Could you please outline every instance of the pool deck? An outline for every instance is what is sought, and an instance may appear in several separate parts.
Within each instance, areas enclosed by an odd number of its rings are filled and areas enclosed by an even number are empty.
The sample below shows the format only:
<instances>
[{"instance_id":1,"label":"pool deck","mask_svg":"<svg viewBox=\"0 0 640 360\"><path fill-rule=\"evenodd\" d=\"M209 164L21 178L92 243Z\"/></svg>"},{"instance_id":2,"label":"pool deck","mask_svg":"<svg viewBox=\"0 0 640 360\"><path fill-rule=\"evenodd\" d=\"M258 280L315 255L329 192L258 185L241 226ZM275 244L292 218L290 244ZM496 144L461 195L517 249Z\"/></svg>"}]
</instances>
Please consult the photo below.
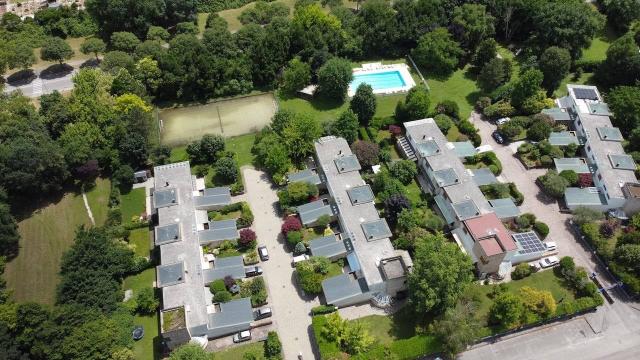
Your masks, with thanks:
<instances>
[{"instance_id":1,"label":"pool deck","mask_svg":"<svg viewBox=\"0 0 640 360\"><path fill-rule=\"evenodd\" d=\"M409 68L407 64L403 63L384 65L380 63L370 63L366 64L363 64L361 68L357 68L353 69L353 76L361 75L365 75L383 73L393 71L398 71L405 85L406 86L380 89L373 89L373 93L384 95L406 92L416 85L409 71ZM348 91L348 97L354 97L356 89L350 85Z\"/></svg>"}]
</instances>

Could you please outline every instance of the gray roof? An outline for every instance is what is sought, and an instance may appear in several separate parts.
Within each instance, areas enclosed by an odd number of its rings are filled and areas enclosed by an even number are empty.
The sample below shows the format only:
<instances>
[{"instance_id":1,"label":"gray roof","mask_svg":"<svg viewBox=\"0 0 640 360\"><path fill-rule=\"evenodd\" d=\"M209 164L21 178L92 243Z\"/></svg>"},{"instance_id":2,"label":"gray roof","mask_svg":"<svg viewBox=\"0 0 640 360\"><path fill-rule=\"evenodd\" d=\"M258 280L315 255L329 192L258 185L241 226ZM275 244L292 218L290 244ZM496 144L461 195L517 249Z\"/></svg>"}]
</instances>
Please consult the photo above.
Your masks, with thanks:
<instances>
[{"instance_id":1,"label":"gray roof","mask_svg":"<svg viewBox=\"0 0 640 360\"><path fill-rule=\"evenodd\" d=\"M636 170L636 165L631 155L623 154L608 154L612 167L616 169L632 170Z\"/></svg>"},{"instance_id":2,"label":"gray roof","mask_svg":"<svg viewBox=\"0 0 640 360\"><path fill-rule=\"evenodd\" d=\"M230 228L237 229L237 224L236 219L227 219L229 220L225 220L211 221L209 223L209 229L216 229L214 230L223 229L228 229Z\"/></svg>"},{"instance_id":3,"label":"gray roof","mask_svg":"<svg viewBox=\"0 0 640 360\"><path fill-rule=\"evenodd\" d=\"M337 209L334 209L334 206L330 204L326 204L323 199L321 199L305 204L301 205L297 207L297 212L299 213L302 224L305 225L311 224L317 220L324 215L333 216L337 214Z\"/></svg>"},{"instance_id":4,"label":"gray roof","mask_svg":"<svg viewBox=\"0 0 640 360\"><path fill-rule=\"evenodd\" d=\"M590 169L588 165L584 159L580 158L554 158L554 162L557 172L559 173L565 170L572 170L579 174L582 173L590 173Z\"/></svg>"},{"instance_id":5,"label":"gray roof","mask_svg":"<svg viewBox=\"0 0 640 360\"><path fill-rule=\"evenodd\" d=\"M620 131L617 127L599 127L596 129L601 140L606 141L616 141L620 142L623 141L623 137Z\"/></svg>"},{"instance_id":6,"label":"gray roof","mask_svg":"<svg viewBox=\"0 0 640 360\"><path fill-rule=\"evenodd\" d=\"M238 326L246 326L247 330L253 319L253 310L251 306L251 302L249 298L242 298L223 303L219 303L220 311L208 315L208 336L213 337L229 334L231 331L235 332L234 328Z\"/></svg>"},{"instance_id":7,"label":"gray roof","mask_svg":"<svg viewBox=\"0 0 640 360\"><path fill-rule=\"evenodd\" d=\"M182 283L185 281L184 264L182 261L177 263L162 265L157 266L157 273L158 287L170 286Z\"/></svg>"},{"instance_id":8,"label":"gray roof","mask_svg":"<svg viewBox=\"0 0 640 360\"><path fill-rule=\"evenodd\" d=\"M452 144L454 145L454 149L458 156L462 158L470 156L477 154L477 151L471 142L472 141L466 141L462 142L453 142Z\"/></svg>"},{"instance_id":9,"label":"gray roof","mask_svg":"<svg viewBox=\"0 0 640 360\"><path fill-rule=\"evenodd\" d=\"M580 142L575 132L565 131L559 132L552 132L550 135L548 140L551 145L560 146L566 146L570 144L575 144L579 146Z\"/></svg>"},{"instance_id":10,"label":"gray roof","mask_svg":"<svg viewBox=\"0 0 640 360\"><path fill-rule=\"evenodd\" d=\"M357 186L347 190L348 195L352 205L356 205L360 204L367 203L374 201L375 197L369 185L363 185L361 186Z\"/></svg>"},{"instance_id":11,"label":"gray roof","mask_svg":"<svg viewBox=\"0 0 640 360\"><path fill-rule=\"evenodd\" d=\"M422 140L416 143L416 146L419 154L424 157L432 156L440 153L442 151L441 150L436 141L432 139L425 139L427 140Z\"/></svg>"},{"instance_id":12,"label":"gray roof","mask_svg":"<svg viewBox=\"0 0 640 360\"><path fill-rule=\"evenodd\" d=\"M550 116L556 121L568 121L572 120L570 115L566 108L552 108L550 109L544 109L543 108L542 113Z\"/></svg>"},{"instance_id":13,"label":"gray roof","mask_svg":"<svg viewBox=\"0 0 640 360\"><path fill-rule=\"evenodd\" d=\"M478 186L487 185L498 183L497 179L493 173L489 168L479 168L477 169L472 169L471 171L473 175L473 180Z\"/></svg>"},{"instance_id":14,"label":"gray roof","mask_svg":"<svg viewBox=\"0 0 640 360\"><path fill-rule=\"evenodd\" d=\"M289 182L306 182L311 184L318 185L322 183L322 182L319 176L316 172L309 169L306 169L301 171L293 173L288 174L287 177Z\"/></svg>"},{"instance_id":15,"label":"gray roof","mask_svg":"<svg viewBox=\"0 0 640 360\"><path fill-rule=\"evenodd\" d=\"M368 288L366 283L363 278L355 279L350 274L342 274L323 280L322 285L323 291L327 304L332 304L368 292Z\"/></svg>"},{"instance_id":16,"label":"gray roof","mask_svg":"<svg viewBox=\"0 0 640 360\"><path fill-rule=\"evenodd\" d=\"M177 241L180 241L180 223L172 223L162 226L157 226L155 229L155 244L158 246Z\"/></svg>"},{"instance_id":17,"label":"gray roof","mask_svg":"<svg viewBox=\"0 0 640 360\"><path fill-rule=\"evenodd\" d=\"M566 204L570 207L574 206L593 206L606 205L607 203L606 199L603 194L599 192L597 188L593 187L587 188L580 188L570 187L565 189L564 195Z\"/></svg>"},{"instance_id":18,"label":"gray roof","mask_svg":"<svg viewBox=\"0 0 640 360\"><path fill-rule=\"evenodd\" d=\"M175 187L167 188L160 188L156 187L157 191L154 191L153 195L154 205L156 209L158 208L170 206L178 204L178 199L177 192Z\"/></svg>"},{"instance_id":19,"label":"gray roof","mask_svg":"<svg viewBox=\"0 0 640 360\"><path fill-rule=\"evenodd\" d=\"M460 180L458 176L453 168L449 168L445 169L439 170L432 173L437 182L440 187L444 187L452 185L457 184Z\"/></svg>"},{"instance_id":20,"label":"gray roof","mask_svg":"<svg viewBox=\"0 0 640 360\"><path fill-rule=\"evenodd\" d=\"M456 215L453 210L449 202L441 195L435 195L434 199L437 206L445 220L449 224L456 222Z\"/></svg>"},{"instance_id":21,"label":"gray roof","mask_svg":"<svg viewBox=\"0 0 640 360\"><path fill-rule=\"evenodd\" d=\"M499 219L512 218L517 216L521 213L511 198L505 198L503 199L499 199L489 200L489 202L493 208L495 212Z\"/></svg>"},{"instance_id":22,"label":"gray roof","mask_svg":"<svg viewBox=\"0 0 640 360\"><path fill-rule=\"evenodd\" d=\"M334 161L336 167L339 173L343 173L347 172L358 171L362 168L357 158L354 154L343 154L337 157Z\"/></svg>"},{"instance_id":23,"label":"gray roof","mask_svg":"<svg viewBox=\"0 0 640 360\"><path fill-rule=\"evenodd\" d=\"M360 224L380 218L373 202L358 205L354 205L349 201L347 190L365 184L359 172L340 173L334 165L334 160L342 155L351 154L351 150L346 140L342 138L330 137L325 137L314 142L319 168L325 176L327 189L336 203L343 233L350 237L354 249L354 253L360 265L361 274L366 280L368 286L380 284L384 281L378 266L380 259L394 256L394 249L389 239L383 239L372 242L367 241L363 230Z\"/></svg>"},{"instance_id":24,"label":"gray roof","mask_svg":"<svg viewBox=\"0 0 640 360\"><path fill-rule=\"evenodd\" d=\"M612 115L607 104L603 102L591 103L593 102L588 102L587 104L589 108L591 114L594 114L604 116L610 116Z\"/></svg>"},{"instance_id":25,"label":"gray roof","mask_svg":"<svg viewBox=\"0 0 640 360\"><path fill-rule=\"evenodd\" d=\"M230 276L236 279L244 278L246 275L244 267L243 256L233 256L231 257L217 257L214 261L214 267L210 269L204 269L203 271L204 283L207 284L218 279L222 279L227 276Z\"/></svg>"},{"instance_id":26,"label":"gray roof","mask_svg":"<svg viewBox=\"0 0 640 360\"><path fill-rule=\"evenodd\" d=\"M183 261L185 273L184 281L175 285L162 287L162 309L169 309L185 306L190 310L185 313L189 327L206 325L208 321L207 306L211 304L207 296L202 273L202 257L196 229L196 220L193 193L196 189L194 176L192 176L188 162L181 162L154 167L154 201L158 200L157 193L167 188L166 183L175 190L177 201L176 206L167 206L158 208L158 226L164 226L178 222L181 228L181 241L160 245L160 264L174 264Z\"/></svg>"},{"instance_id":27,"label":"gray roof","mask_svg":"<svg viewBox=\"0 0 640 360\"><path fill-rule=\"evenodd\" d=\"M229 187L217 187L215 188L210 188L204 189L203 195L194 197L195 205L196 207L219 206L227 205L231 203L231 198L230 191Z\"/></svg>"},{"instance_id":28,"label":"gray roof","mask_svg":"<svg viewBox=\"0 0 640 360\"><path fill-rule=\"evenodd\" d=\"M480 211L472 200L467 200L457 203L453 203L453 208L456 214L458 219L464 220L476 217L481 215Z\"/></svg>"},{"instance_id":29,"label":"gray roof","mask_svg":"<svg viewBox=\"0 0 640 360\"><path fill-rule=\"evenodd\" d=\"M343 241L337 239L335 235L330 235L310 240L309 244L309 248L313 256L322 256L330 258L340 256L345 256L347 253L347 249Z\"/></svg>"},{"instance_id":30,"label":"gray roof","mask_svg":"<svg viewBox=\"0 0 640 360\"><path fill-rule=\"evenodd\" d=\"M235 240L239 238L239 231L235 228L229 228L211 229L206 230L198 231L198 237L200 244L205 245L212 242L217 242L227 240Z\"/></svg>"},{"instance_id":31,"label":"gray roof","mask_svg":"<svg viewBox=\"0 0 640 360\"><path fill-rule=\"evenodd\" d=\"M385 219L377 219L372 221L361 224L365 237L368 241L373 241L388 238L392 236L391 231Z\"/></svg>"}]
</instances>

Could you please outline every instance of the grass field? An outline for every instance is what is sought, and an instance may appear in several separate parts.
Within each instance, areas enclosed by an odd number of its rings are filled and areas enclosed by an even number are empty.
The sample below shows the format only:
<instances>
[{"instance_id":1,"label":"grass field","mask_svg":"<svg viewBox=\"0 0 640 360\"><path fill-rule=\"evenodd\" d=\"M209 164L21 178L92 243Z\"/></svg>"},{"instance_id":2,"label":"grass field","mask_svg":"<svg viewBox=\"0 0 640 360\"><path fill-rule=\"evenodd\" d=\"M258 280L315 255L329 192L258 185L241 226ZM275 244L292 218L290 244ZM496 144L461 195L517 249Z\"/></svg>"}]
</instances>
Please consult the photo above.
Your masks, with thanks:
<instances>
[{"instance_id":1,"label":"grass field","mask_svg":"<svg viewBox=\"0 0 640 360\"><path fill-rule=\"evenodd\" d=\"M165 109L160 112L159 118L162 123L162 143L171 146L183 145L193 140L201 138L203 134L221 134L227 136L236 136L254 132L261 129L269 123L276 110L276 102L272 94L263 94L253 96L217 101L204 105Z\"/></svg>"},{"instance_id":2,"label":"grass field","mask_svg":"<svg viewBox=\"0 0 640 360\"><path fill-rule=\"evenodd\" d=\"M475 103L480 96L480 91L477 86L474 78L469 71L470 67L468 66L463 69L459 69L447 78L433 78L423 71L423 74L426 78L430 88L430 95L432 108L439 102L446 100L451 100L456 102L460 109L460 116L464 119L468 118L472 110Z\"/></svg>"},{"instance_id":3,"label":"grass field","mask_svg":"<svg viewBox=\"0 0 640 360\"><path fill-rule=\"evenodd\" d=\"M150 231L146 228L141 228L139 229L135 229L130 232L129 243L135 247L135 254L141 256L146 257L150 257Z\"/></svg>"},{"instance_id":4,"label":"grass field","mask_svg":"<svg viewBox=\"0 0 640 360\"><path fill-rule=\"evenodd\" d=\"M121 208L123 223L131 222L133 216L138 216L145 211L146 206L145 199L145 188L138 188L136 189L132 189L129 193L121 195L120 200L120 210Z\"/></svg>"},{"instance_id":5,"label":"grass field","mask_svg":"<svg viewBox=\"0 0 640 360\"><path fill-rule=\"evenodd\" d=\"M53 304L55 300L55 290L59 280L58 274L62 255L73 243L76 229L81 225L90 226L90 221L83 203L82 196L78 193L67 193L59 200L37 210L29 217L19 222L18 226L21 237L19 255L6 265L5 275L7 286L13 290L13 299L20 302L31 301L47 304ZM97 181L96 194L103 194L109 187L109 181ZM106 213L106 209L101 208L100 202L94 202L95 206L94 214Z\"/></svg>"},{"instance_id":6,"label":"grass field","mask_svg":"<svg viewBox=\"0 0 640 360\"><path fill-rule=\"evenodd\" d=\"M159 325L157 313L151 316L145 316L135 315L134 321L136 325L143 325L145 332L145 336L140 340L134 343L133 351L136 360L152 360L160 358L160 348ZM150 268L136 275L125 278L123 285L124 290L132 289L135 297L136 292L145 287L152 287L155 280L155 268ZM150 249L148 241L146 246L147 254Z\"/></svg>"},{"instance_id":7,"label":"grass field","mask_svg":"<svg viewBox=\"0 0 640 360\"><path fill-rule=\"evenodd\" d=\"M232 137L226 139L226 149L236 153L236 160L239 166L251 165L253 161L253 155L251 151L255 137L255 133ZM171 149L171 153L170 162L176 162L189 160L186 151L186 146L178 146Z\"/></svg>"},{"instance_id":8,"label":"grass field","mask_svg":"<svg viewBox=\"0 0 640 360\"><path fill-rule=\"evenodd\" d=\"M232 347L222 351L217 352L213 354L213 360L244 360L250 357L245 357L245 354L252 354L256 356L250 358L252 359L261 360L265 359L264 354L264 345L262 341L254 343Z\"/></svg>"},{"instance_id":9,"label":"grass field","mask_svg":"<svg viewBox=\"0 0 640 360\"><path fill-rule=\"evenodd\" d=\"M606 26L598 36L594 38L590 46L582 52L581 60L604 60L606 57L606 52L611 43L618 37L610 26Z\"/></svg>"},{"instance_id":10,"label":"grass field","mask_svg":"<svg viewBox=\"0 0 640 360\"><path fill-rule=\"evenodd\" d=\"M96 186L86 192L87 199L97 226L103 225L107 217L108 205L110 190L110 180L100 178L96 180Z\"/></svg>"}]
</instances>

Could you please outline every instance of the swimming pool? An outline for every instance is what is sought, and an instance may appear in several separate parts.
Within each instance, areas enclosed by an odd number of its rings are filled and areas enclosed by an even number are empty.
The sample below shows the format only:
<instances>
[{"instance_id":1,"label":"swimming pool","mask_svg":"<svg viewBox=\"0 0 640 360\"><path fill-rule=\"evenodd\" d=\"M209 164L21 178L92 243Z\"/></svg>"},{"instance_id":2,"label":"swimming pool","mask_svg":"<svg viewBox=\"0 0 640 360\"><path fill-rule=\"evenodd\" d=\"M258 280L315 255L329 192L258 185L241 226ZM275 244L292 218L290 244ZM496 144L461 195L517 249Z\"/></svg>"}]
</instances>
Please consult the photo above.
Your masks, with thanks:
<instances>
[{"instance_id":1,"label":"swimming pool","mask_svg":"<svg viewBox=\"0 0 640 360\"><path fill-rule=\"evenodd\" d=\"M399 88L405 87L406 85L402 75L399 70L388 71L372 73L354 74L352 82L350 84L350 90L354 92L360 84L365 83L371 86L374 92L383 90Z\"/></svg>"}]
</instances>

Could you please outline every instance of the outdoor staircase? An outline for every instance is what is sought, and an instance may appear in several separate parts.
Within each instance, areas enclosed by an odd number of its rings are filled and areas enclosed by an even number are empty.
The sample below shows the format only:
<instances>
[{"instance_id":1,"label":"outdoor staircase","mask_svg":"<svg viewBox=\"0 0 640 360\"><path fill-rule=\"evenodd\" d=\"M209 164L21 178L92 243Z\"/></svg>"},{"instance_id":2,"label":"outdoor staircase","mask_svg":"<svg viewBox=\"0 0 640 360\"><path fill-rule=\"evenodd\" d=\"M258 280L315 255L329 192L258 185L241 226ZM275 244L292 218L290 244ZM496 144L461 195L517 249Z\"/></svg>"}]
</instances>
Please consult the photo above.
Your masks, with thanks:
<instances>
[{"instance_id":1,"label":"outdoor staircase","mask_svg":"<svg viewBox=\"0 0 640 360\"><path fill-rule=\"evenodd\" d=\"M397 138L397 147L402 150L402 155L406 158L413 161L417 161L417 157L416 156L414 150L409 142L405 136L400 136L398 137Z\"/></svg>"}]
</instances>

